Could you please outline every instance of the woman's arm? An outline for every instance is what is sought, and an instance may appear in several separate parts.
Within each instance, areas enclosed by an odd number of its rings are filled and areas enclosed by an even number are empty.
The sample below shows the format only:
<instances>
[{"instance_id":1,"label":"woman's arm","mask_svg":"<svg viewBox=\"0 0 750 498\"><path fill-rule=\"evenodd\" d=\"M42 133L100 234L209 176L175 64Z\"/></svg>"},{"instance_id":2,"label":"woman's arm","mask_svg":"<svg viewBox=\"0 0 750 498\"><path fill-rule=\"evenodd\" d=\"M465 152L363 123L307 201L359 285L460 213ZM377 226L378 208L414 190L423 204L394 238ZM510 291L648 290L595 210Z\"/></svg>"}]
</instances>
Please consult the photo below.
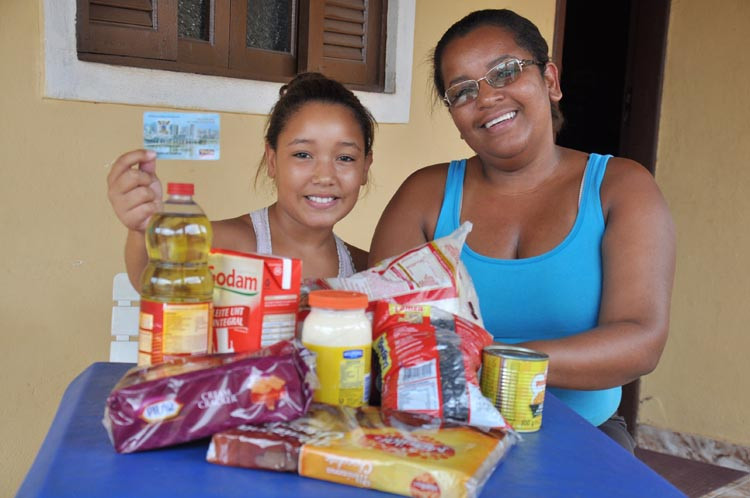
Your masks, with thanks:
<instances>
[{"instance_id":1,"label":"woman's arm","mask_svg":"<svg viewBox=\"0 0 750 498\"><path fill-rule=\"evenodd\" d=\"M599 389L622 385L650 372L656 367L666 342L668 332L670 303L675 267L675 235L672 220L665 202L653 178L643 167L632 161L617 158L610 160L602 188L603 207L606 217L606 227L602 245L603 269L602 297L598 327L574 336L555 340L526 342L524 346L547 353L550 357L548 385L576 389Z\"/></svg>"},{"instance_id":2,"label":"woman's arm","mask_svg":"<svg viewBox=\"0 0 750 498\"><path fill-rule=\"evenodd\" d=\"M351 256L355 271L358 272L362 271L368 268L368 252L361 249L348 243L346 243L347 248Z\"/></svg>"},{"instance_id":3,"label":"woman's arm","mask_svg":"<svg viewBox=\"0 0 750 498\"><path fill-rule=\"evenodd\" d=\"M442 200L447 172L447 164L428 166L410 175L399 188L388 204L380 218L372 239L369 256L369 267L373 266L383 259L394 256L432 240Z\"/></svg>"}]
</instances>

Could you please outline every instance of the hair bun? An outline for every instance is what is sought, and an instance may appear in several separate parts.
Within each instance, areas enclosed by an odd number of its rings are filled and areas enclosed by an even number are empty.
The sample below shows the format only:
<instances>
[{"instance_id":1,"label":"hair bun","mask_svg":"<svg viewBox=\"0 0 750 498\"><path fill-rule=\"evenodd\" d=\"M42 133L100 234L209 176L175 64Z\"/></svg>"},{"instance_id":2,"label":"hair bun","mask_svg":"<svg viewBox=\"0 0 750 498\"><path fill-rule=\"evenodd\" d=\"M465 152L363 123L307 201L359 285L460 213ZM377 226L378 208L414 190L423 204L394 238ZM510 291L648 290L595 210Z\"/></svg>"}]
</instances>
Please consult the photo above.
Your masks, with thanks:
<instances>
[{"instance_id":1,"label":"hair bun","mask_svg":"<svg viewBox=\"0 0 750 498\"><path fill-rule=\"evenodd\" d=\"M318 72L305 72L297 75L288 82L282 85L279 90L279 99L272 107L266 128L266 142L276 149L278 137L292 115L302 106L310 102L318 102L330 104L338 104L350 109L361 128L365 146L364 150L366 154L370 153L374 137L375 122L370 112L361 103L355 94L341 83Z\"/></svg>"},{"instance_id":2,"label":"hair bun","mask_svg":"<svg viewBox=\"0 0 750 498\"><path fill-rule=\"evenodd\" d=\"M305 72L297 74L297 75L280 89L280 96L284 96L288 92L301 85L316 82L326 82L330 81L328 77L318 72Z\"/></svg>"}]
</instances>

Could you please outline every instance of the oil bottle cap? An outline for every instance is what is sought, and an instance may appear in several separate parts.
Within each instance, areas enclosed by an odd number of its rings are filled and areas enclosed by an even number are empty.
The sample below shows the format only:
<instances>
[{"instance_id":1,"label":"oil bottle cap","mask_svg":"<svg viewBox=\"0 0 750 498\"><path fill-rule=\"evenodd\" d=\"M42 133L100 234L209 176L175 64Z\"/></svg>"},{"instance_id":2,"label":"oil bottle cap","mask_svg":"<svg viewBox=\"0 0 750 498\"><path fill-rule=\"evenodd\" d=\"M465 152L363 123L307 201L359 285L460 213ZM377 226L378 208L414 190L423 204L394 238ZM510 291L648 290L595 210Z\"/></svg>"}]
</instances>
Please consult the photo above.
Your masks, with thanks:
<instances>
[{"instance_id":1,"label":"oil bottle cap","mask_svg":"<svg viewBox=\"0 0 750 498\"><path fill-rule=\"evenodd\" d=\"M309 306L314 307L343 310L360 309L365 309L368 304L368 299L367 295L359 292L338 290L316 290L310 292L308 298Z\"/></svg>"},{"instance_id":2,"label":"oil bottle cap","mask_svg":"<svg viewBox=\"0 0 750 498\"><path fill-rule=\"evenodd\" d=\"M170 195L194 195L194 184L190 183L167 183L167 193Z\"/></svg>"}]
</instances>

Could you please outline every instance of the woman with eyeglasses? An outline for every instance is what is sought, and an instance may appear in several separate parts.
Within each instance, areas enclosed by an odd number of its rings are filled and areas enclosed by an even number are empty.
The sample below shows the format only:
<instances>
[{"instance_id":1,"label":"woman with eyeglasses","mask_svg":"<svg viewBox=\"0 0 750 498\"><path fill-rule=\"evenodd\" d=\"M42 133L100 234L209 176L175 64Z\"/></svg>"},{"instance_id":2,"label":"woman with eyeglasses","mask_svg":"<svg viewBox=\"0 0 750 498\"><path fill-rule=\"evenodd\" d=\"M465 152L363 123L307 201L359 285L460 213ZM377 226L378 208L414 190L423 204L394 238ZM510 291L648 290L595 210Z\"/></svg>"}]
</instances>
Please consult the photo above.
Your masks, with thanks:
<instances>
[{"instance_id":1,"label":"woman with eyeglasses","mask_svg":"<svg viewBox=\"0 0 750 498\"><path fill-rule=\"evenodd\" d=\"M670 300L674 271L675 235L668 208L651 174L639 164L627 159L582 152L555 145L555 134L563 122L557 105L562 96L557 68L547 57L548 46L533 23L509 10L484 10L471 13L450 27L435 47L433 60L435 92L446 106L461 137L474 152L473 157L427 167L414 172L398 190L381 217L371 244L370 264L451 232L467 219L474 225L461 256L476 286L485 325L498 342L520 345L549 354L548 390L632 452L634 443L617 411L621 396L621 386L655 369L667 339Z\"/></svg>"}]
</instances>

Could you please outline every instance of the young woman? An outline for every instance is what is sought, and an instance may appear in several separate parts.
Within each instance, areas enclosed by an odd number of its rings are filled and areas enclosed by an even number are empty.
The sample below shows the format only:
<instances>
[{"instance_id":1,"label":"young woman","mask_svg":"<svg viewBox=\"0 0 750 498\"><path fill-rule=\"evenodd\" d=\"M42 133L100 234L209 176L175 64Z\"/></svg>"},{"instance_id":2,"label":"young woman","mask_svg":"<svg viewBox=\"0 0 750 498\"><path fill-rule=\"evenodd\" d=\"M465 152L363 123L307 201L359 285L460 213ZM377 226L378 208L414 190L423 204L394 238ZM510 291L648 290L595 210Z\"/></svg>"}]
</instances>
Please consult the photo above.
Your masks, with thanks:
<instances>
[{"instance_id":1,"label":"young woman","mask_svg":"<svg viewBox=\"0 0 750 498\"><path fill-rule=\"evenodd\" d=\"M373 157L374 119L353 93L337 82L317 73L303 73L284 86L267 122L265 152L261 165L275 184L278 199L270 207L229 219L212 222L214 247L240 251L265 253L297 258L303 261L303 277L320 277L347 276L366 267L367 253L342 241L333 232L334 225L351 211L357 201L361 186L365 184ZM131 281L138 289L140 275L147 263L144 233L150 216L160 209L162 198L162 185L155 172L155 155L152 151L138 150L123 154L114 162L108 177L108 196L116 215L128 229L126 248L126 266Z\"/></svg>"},{"instance_id":2,"label":"young woman","mask_svg":"<svg viewBox=\"0 0 750 498\"><path fill-rule=\"evenodd\" d=\"M553 138L562 121L557 106L562 97L557 68L549 61L546 43L532 22L508 10L475 11L453 25L443 36L434 50L434 85L462 138L476 154L468 159L426 167L412 174L399 189L382 215L371 244L371 263L451 232L466 219L474 224L462 255L477 288L485 325L498 342L517 344L549 354L548 389L583 416L632 450L633 444L621 418L614 418L620 399L622 385L654 370L667 339L670 300L674 271L674 228L665 202L649 171L631 160L581 152L556 146Z\"/></svg>"}]
</instances>

